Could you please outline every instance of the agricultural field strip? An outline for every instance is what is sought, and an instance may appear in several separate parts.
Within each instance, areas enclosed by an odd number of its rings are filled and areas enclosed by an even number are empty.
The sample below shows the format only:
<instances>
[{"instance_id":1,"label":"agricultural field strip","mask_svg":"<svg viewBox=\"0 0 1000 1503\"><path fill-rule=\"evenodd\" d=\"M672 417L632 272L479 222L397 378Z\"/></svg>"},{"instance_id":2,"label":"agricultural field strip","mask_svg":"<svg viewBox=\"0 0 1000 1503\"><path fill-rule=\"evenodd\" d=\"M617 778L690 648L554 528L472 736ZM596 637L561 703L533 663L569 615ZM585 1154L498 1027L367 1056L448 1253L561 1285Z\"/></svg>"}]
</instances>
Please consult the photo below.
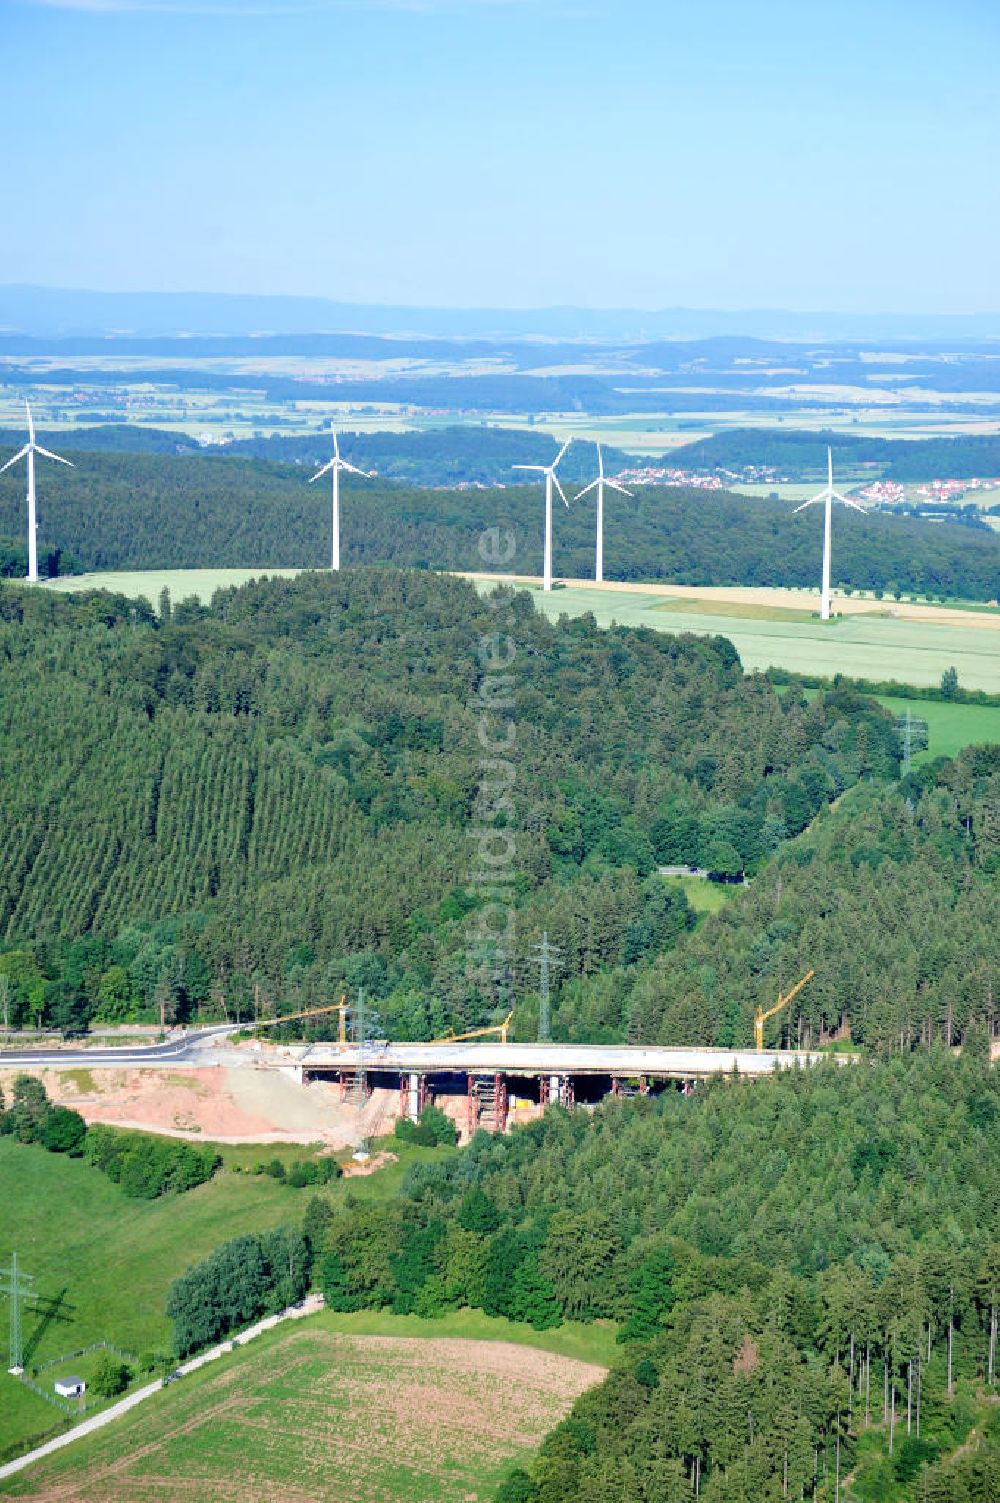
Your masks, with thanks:
<instances>
[{"instance_id":1,"label":"agricultural field strip","mask_svg":"<svg viewBox=\"0 0 1000 1503\"><path fill-rule=\"evenodd\" d=\"M163 1380L157 1379L72 1429L19 1458L0 1467L0 1479L13 1475L38 1460L103 1427L161 1390ZM179 1365L176 1370L186 1375L216 1360L230 1350L232 1344L244 1345L263 1332L289 1319L299 1319L318 1312L322 1307L322 1295L310 1295L300 1308L291 1307L275 1315L264 1318L226 1342L211 1348L206 1352Z\"/></svg>"},{"instance_id":2,"label":"agricultural field strip","mask_svg":"<svg viewBox=\"0 0 1000 1503\"><path fill-rule=\"evenodd\" d=\"M129 1429L101 1439L87 1448L98 1455L73 1471L74 1495L106 1498L113 1478L116 1498L173 1480L178 1461L201 1471L198 1484L214 1497L246 1496L244 1475L246 1431L255 1430L255 1480L262 1483L268 1462L280 1464L284 1482L287 1463L338 1485L364 1468L368 1486L381 1466L396 1486L442 1471L447 1489L434 1497L468 1497L468 1487L488 1480L515 1452L533 1448L574 1397L604 1377L604 1366L499 1342L437 1337L430 1322L422 1338L345 1334L311 1322L290 1351L288 1333L238 1357L222 1371L203 1375L195 1388L172 1389L162 1406L137 1422L154 1432L146 1440ZM60 1458L51 1477L43 1471L34 1498L64 1497L57 1479L66 1472L67 1459ZM29 1457L0 1470L0 1478L25 1467ZM287 1496L277 1475L270 1496ZM62 1447L52 1446L38 1449L38 1460ZM163 1476L142 1464L157 1458ZM72 1433L72 1439L89 1433L85 1424ZM185 1373L205 1363L184 1364Z\"/></svg>"}]
</instances>

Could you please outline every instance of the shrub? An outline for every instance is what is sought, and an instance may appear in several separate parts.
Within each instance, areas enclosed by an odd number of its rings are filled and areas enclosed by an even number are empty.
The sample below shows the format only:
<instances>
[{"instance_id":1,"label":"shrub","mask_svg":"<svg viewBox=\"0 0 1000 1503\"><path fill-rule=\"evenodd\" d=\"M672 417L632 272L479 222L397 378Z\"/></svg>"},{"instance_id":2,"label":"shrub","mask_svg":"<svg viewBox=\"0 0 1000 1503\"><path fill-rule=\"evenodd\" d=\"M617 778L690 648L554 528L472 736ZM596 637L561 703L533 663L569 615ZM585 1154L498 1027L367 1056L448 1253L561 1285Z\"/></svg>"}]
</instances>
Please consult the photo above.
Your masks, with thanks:
<instances>
[{"instance_id":1,"label":"shrub","mask_svg":"<svg viewBox=\"0 0 1000 1503\"><path fill-rule=\"evenodd\" d=\"M82 1116L74 1110L61 1106L52 1106L47 1113L42 1126L41 1141L44 1147L50 1152L67 1153L73 1156L82 1156L83 1144L87 1130L86 1124Z\"/></svg>"},{"instance_id":2,"label":"shrub","mask_svg":"<svg viewBox=\"0 0 1000 1503\"><path fill-rule=\"evenodd\" d=\"M101 1351L96 1360L89 1386L101 1397L110 1398L116 1397L124 1391L132 1377L131 1371L127 1364L120 1360L108 1351Z\"/></svg>"}]
</instances>

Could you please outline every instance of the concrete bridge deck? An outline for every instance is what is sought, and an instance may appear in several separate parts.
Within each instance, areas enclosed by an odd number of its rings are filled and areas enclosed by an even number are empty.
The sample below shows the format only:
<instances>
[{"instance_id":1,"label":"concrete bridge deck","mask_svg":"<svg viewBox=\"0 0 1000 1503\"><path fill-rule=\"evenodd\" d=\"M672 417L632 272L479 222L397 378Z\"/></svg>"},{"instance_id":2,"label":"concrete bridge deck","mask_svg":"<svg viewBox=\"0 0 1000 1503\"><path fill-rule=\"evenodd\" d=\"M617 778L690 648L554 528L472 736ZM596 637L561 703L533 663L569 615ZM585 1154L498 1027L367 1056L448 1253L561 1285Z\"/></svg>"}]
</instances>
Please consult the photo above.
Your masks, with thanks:
<instances>
[{"instance_id":1,"label":"concrete bridge deck","mask_svg":"<svg viewBox=\"0 0 1000 1503\"><path fill-rule=\"evenodd\" d=\"M734 1071L747 1076L761 1076L799 1065L811 1065L831 1056L815 1051L757 1051L750 1049L684 1048L636 1045L588 1045L553 1043L381 1043L372 1041L363 1048L363 1070L370 1072L483 1074L488 1073L517 1076L557 1075L689 1080ZM357 1073L359 1061L356 1044L318 1043L302 1048L296 1064L304 1076L332 1072Z\"/></svg>"}]
</instances>

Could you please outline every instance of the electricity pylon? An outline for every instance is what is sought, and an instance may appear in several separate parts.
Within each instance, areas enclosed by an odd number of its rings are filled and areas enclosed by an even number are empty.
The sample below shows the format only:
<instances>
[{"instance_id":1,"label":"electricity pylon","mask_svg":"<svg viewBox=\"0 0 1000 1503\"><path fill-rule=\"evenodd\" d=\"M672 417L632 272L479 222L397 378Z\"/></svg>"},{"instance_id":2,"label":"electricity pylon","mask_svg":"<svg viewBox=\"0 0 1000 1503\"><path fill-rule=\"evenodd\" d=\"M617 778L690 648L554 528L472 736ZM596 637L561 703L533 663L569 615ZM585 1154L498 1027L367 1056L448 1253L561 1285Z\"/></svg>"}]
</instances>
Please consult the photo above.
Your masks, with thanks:
<instances>
[{"instance_id":1,"label":"electricity pylon","mask_svg":"<svg viewBox=\"0 0 1000 1503\"><path fill-rule=\"evenodd\" d=\"M562 953L549 942L546 930L541 943L535 946L535 961L540 967L540 999L538 1037L539 1042L549 1042L551 1038L550 1007L550 967L558 969Z\"/></svg>"},{"instance_id":2,"label":"electricity pylon","mask_svg":"<svg viewBox=\"0 0 1000 1503\"><path fill-rule=\"evenodd\" d=\"M33 1297L32 1285L34 1281L32 1276L27 1276L18 1271L16 1250L12 1255L10 1269L3 1271L0 1293L7 1293L10 1303L9 1372L18 1376L23 1369L23 1357L21 1315L22 1300Z\"/></svg>"}]
</instances>

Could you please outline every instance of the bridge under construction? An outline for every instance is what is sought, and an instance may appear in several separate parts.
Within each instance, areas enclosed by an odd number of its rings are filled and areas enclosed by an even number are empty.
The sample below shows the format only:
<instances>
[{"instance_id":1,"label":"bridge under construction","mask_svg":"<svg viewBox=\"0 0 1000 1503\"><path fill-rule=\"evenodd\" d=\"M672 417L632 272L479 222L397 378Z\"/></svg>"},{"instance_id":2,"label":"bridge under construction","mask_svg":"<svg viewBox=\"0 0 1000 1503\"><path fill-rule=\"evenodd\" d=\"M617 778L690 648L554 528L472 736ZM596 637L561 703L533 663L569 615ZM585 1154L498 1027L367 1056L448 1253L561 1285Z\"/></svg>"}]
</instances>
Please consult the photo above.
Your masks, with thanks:
<instances>
[{"instance_id":1,"label":"bridge under construction","mask_svg":"<svg viewBox=\"0 0 1000 1503\"><path fill-rule=\"evenodd\" d=\"M363 1044L315 1043L298 1050L293 1071L301 1084L313 1079L338 1080L346 1094L374 1086L400 1090L400 1114L416 1119L432 1095L465 1093L468 1101L469 1131L481 1127L504 1131L511 1111L523 1106L572 1105L594 1102L607 1095L647 1094L673 1081L685 1088L719 1073L758 1078L783 1069L814 1064L827 1057L819 1052L549 1043L475 1043L455 1041L428 1043L389 1043L372 1040Z\"/></svg>"}]
</instances>

